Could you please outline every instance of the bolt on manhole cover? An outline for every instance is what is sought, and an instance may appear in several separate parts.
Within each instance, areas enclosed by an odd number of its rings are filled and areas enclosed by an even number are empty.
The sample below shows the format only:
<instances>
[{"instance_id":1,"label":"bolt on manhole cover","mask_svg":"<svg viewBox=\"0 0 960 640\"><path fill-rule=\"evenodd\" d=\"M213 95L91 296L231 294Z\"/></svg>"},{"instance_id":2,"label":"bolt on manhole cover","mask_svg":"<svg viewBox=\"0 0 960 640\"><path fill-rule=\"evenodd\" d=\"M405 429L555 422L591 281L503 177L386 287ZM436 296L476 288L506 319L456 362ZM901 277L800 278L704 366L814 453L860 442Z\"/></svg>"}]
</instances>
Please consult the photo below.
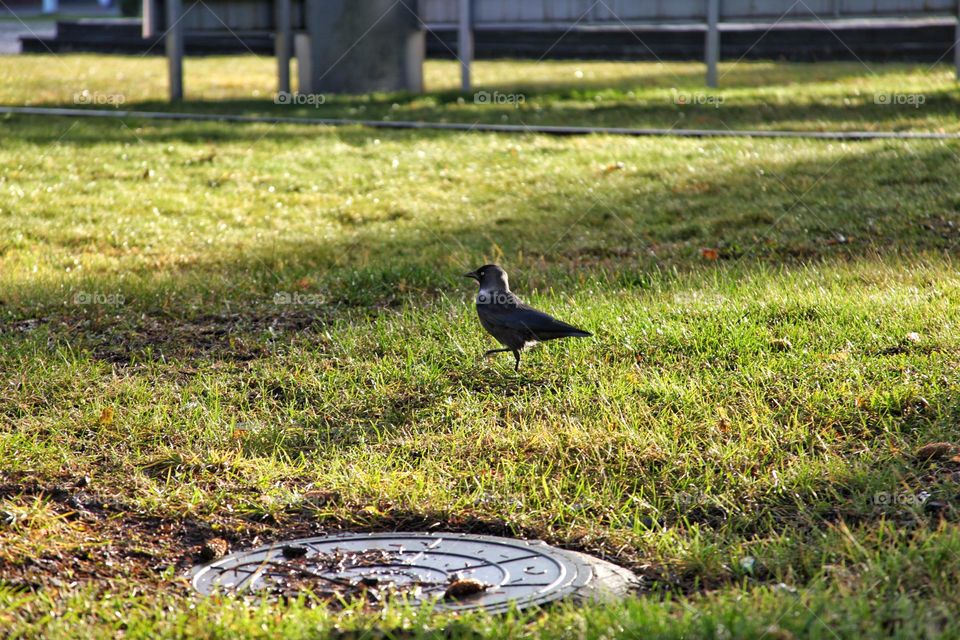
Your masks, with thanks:
<instances>
[{"instance_id":1,"label":"bolt on manhole cover","mask_svg":"<svg viewBox=\"0 0 960 640\"><path fill-rule=\"evenodd\" d=\"M483 609L493 612L505 610L512 604L520 608L544 604L576 594L598 579L597 569L581 554L553 548L540 541L526 541L479 535L414 533L374 533L370 534L342 534L280 542L227 556L215 562L198 567L193 573L191 581L195 589L204 594L215 592L293 596L305 594L335 602L360 598L374 605L387 596L399 596L414 604L430 600L439 608L448 610ZM621 580L630 573L615 567Z\"/></svg>"}]
</instances>

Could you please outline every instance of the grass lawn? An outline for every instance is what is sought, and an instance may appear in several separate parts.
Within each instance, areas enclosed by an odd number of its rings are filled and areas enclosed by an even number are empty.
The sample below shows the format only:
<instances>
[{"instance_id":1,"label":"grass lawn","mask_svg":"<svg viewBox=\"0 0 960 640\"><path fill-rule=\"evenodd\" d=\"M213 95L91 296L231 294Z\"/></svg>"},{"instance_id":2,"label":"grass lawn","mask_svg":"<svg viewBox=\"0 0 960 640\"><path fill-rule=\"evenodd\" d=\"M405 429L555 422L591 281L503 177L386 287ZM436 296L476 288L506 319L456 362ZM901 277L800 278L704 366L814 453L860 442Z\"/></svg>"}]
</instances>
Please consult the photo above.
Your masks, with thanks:
<instances>
[{"instance_id":1,"label":"grass lawn","mask_svg":"<svg viewBox=\"0 0 960 640\"><path fill-rule=\"evenodd\" d=\"M491 94L485 104L459 92L459 69L452 61L428 61L424 70L427 93L422 95L376 94L361 96L328 96L322 105L273 104L276 71L272 58L234 57L186 58L184 74L186 99L176 110L292 116L523 124L735 129L960 131L960 96L952 65L858 63L792 64L769 62L723 62L719 67L721 90L706 90L702 63L649 63L562 61L541 62L482 61L473 68L475 89ZM23 55L0 67L0 104L108 108L168 109L165 64L163 57L119 57L88 55Z\"/></svg>"},{"instance_id":2,"label":"grass lawn","mask_svg":"<svg viewBox=\"0 0 960 640\"><path fill-rule=\"evenodd\" d=\"M414 637L648 637L763 638L960 637L960 457L916 455L929 442L960 443L960 274L960 141L829 142L800 140L513 136L276 125L15 117L0 120L0 632L15 637ZM455 64L430 62L427 95L332 99L314 111L270 103L272 60L244 57L189 60L187 93L220 102L182 105L195 110L499 121L705 126L960 131L957 91L949 68L894 65L741 63L726 66L720 107L676 105L673 94L703 95L700 64L479 62L476 74L483 89L525 93L521 109L457 102ZM235 550L283 537L399 528L462 531L531 537L606 557L642 575L643 591L624 603L501 617L441 616L407 608L335 615L304 602L257 605L191 596L183 579L206 539L223 536ZM122 95L125 108L162 108L162 60L78 55L0 57L0 104L73 104L73 94ZM488 261L503 263L521 297L595 333L594 339L545 344L527 355L518 375L509 356L485 361L479 356L492 345L471 308L475 284L459 275ZM882 91L926 96L920 107L875 104Z\"/></svg>"}]
</instances>

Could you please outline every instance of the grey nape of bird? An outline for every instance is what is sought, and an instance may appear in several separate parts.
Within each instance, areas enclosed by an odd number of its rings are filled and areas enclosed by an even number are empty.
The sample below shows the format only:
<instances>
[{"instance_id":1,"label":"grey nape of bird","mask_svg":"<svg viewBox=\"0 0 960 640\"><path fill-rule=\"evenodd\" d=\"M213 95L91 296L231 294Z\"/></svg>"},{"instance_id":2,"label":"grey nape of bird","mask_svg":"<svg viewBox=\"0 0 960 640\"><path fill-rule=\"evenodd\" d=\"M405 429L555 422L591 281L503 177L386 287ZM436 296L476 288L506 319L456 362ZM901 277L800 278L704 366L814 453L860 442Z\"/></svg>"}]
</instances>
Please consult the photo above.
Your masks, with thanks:
<instances>
[{"instance_id":1,"label":"grey nape of bird","mask_svg":"<svg viewBox=\"0 0 960 640\"><path fill-rule=\"evenodd\" d=\"M510 290L507 273L499 265L489 264L463 275L479 282L479 290L476 300L476 307L480 322L484 329L506 348L486 351L485 355L511 351L516 359L515 370L519 370L522 349L540 342L568 337L591 337L590 333L558 320L521 302Z\"/></svg>"}]
</instances>

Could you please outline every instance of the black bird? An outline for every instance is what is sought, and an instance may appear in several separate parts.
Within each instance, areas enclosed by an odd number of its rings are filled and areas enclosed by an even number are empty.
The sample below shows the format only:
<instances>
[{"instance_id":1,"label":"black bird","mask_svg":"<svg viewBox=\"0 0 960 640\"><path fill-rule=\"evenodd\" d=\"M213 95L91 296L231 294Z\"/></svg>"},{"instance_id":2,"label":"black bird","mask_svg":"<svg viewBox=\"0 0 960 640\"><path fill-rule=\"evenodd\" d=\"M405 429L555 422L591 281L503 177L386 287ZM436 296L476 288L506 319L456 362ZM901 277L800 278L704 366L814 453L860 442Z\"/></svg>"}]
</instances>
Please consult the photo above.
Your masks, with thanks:
<instances>
[{"instance_id":1,"label":"black bird","mask_svg":"<svg viewBox=\"0 0 960 640\"><path fill-rule=\"evenodd\" d=\"M479 291L476 301L477 312L482 325L495 339L507 348L486 351L485 356L497 353L511 351L516 359L515 370L519 370L522 349L539 342L568 337L591 337L590 333L558 320L521 302L510 290L506 272L499 265L489 264L463 275L478 281Z\"/></svg>"}]
</instances>

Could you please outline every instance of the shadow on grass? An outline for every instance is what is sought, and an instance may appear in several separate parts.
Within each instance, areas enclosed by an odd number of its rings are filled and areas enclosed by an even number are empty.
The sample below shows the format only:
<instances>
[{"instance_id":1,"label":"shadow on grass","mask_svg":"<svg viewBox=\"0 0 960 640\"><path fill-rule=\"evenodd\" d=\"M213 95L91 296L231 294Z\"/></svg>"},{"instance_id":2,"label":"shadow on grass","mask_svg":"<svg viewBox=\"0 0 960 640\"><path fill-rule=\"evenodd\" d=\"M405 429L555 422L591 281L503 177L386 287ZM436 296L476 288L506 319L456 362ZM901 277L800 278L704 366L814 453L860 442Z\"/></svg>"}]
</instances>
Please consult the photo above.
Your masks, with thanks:
<instances>
[{"instance_id":1,"label":"shadow on grass","mask_svg":"<svg viewBox=\"0 0 960 640\"><path fill-rule=\"evenodd\" d=\"M77 282L79 290L120 292L127 302L119 307L69 304L75 292L52 290L40 282L0 295L7 320L0 327L0 341L11 354L29 352L41 345L89 353L94 360L121 366L173 362L189 368L214 363L249 364L275 356L291 344L324 343L344 327L366 325L380 316L444 300L473 320L469 302L473 287L458 274L491 260L490 247L498 246L521 294L557 288L576 296L592 278L624 291L643 291L653 270L661 274L719 268L747 274L774 266L796 266L823 260L873 260L880 256L955 253L960 245L960 189L943 170L957 159L946 145L925 142L909 151L893 142L854 145L829 167L820 160L794 159L767 166L761 176L757 164L723 164L705 174L687 174L669 182L640 168L586 176L582 183L542 182L535 197L521 200L504 193L504 212L494 225L484 218L458 218L446 223L417 219L343 224L342 240L268 241L233 254L199 253L195 261L159 278L142 266L136 273L97 275ZM454 373L467 388L510 397L532 387L559 390L565 384L563 376L542 379L522 370L520 376L509 375L509 361L472 362L462 373ZM373 405L353 407L355 420L403 425L443 400L428 386L412 396L387 396ZM155 127L164 140L214 134L223 127L197 123L185 132L175 124ZM317 293L319 287L323 303L305 306L276 304L277 292ZM81 132L88 137L63 139L60 145L85 145L98 138L94 132ZM336 140L364 141L365 131L337 131ZM231 140L254 134L233 126L222 134ZM302 132L278 129L270 133L302 141ZM284 445L296 451L311 445L294 437ZM384 133L401 140L422 138L420 133ZM446 139L455 134L432 132L427 139ZM44 140L53 142L56 134L46 130ZM136 276L138 284L131 287L127 276ZM707 246L716 261L703 257Z\"/></svg>"},{"instance_id":2,"label":"shadow on grass","mask_svg":"<svg viewBox=\"0 0 960 640\"><path fill-rule=\"evenodd\" d=\"M119 275L98 276L89 284L99 290L123 292L127 304L116 309L99 305L73 305L67 310L41 283L2 295L9 320L0 333L13 342L29 337L38 324L109 361L126 362L157 356L254 358L263 354L263 336L293 334L346 319L357 323L412 302L434 300L453 291L469 299L469 289L457 275L490 259L490 247L497 247L527 292L591 274L627 289L645 286L645 272L720 266L749 270L761 265L941 252L955 254L960 243L960 189L943 168L957 164L955 152L945 144L923 143L907 148L893 141L853 146L828 167L820 159L716 166L707 174L678 175L673 181L641 169L584 176L582 180L542 183L534 199L521 200L504 193L503 213L492 223L483 216L458 219L442 225L423 219L341 220L342 240L272 240L232 255L202 253L197 260L160 280L143 267L135 273L141 284L129 291ZM245 126L195 125L158 125L147 135L152 141L198 139L246 140L258 135ZM324 288L323 304L287 308L274 302L278 291L299 291L306 280L319 280ZM110 128L98 127L58 142L68 147L128 135ZM463 134L382 132L393 139L446 139ZM56 134L33 120L24 138L54 142ZM364 145L369 133L358 130L340 130L334 139ZM302 141L302 130L277 128L269 136ZM701 142L690 142L691 154Z\"/></svg>"}]
</instances>

